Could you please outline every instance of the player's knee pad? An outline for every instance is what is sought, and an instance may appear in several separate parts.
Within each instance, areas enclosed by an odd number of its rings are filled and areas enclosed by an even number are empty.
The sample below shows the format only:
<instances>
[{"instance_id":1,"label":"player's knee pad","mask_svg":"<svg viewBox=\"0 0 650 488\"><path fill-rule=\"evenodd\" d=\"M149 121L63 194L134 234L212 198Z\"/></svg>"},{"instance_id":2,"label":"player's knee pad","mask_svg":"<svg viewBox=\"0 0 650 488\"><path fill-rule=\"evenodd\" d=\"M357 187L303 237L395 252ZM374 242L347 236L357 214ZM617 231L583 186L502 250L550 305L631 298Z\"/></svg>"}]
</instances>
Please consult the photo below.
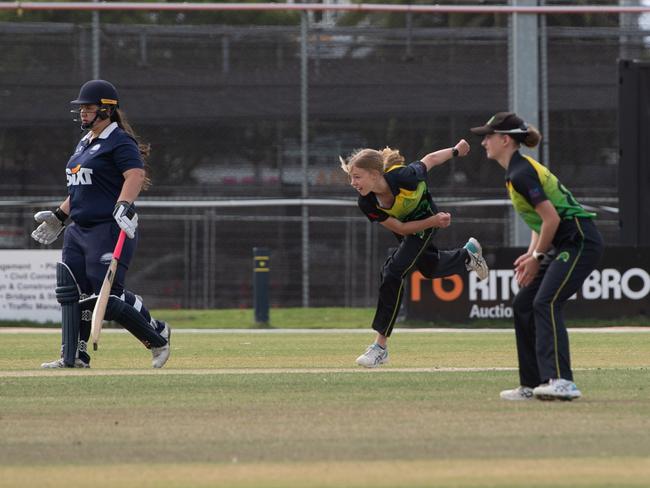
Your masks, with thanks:
<instances>
[{"instance_id":1,"label":"player's knee pad","mask_svg":"<svg viewBox=\"0 0 650 488\"><path fill-rule=\"evenodd\" d=\"M123 301L117 296L111 295L108 301L105 316L106 319L116 321L142 342L147 348L164 346L167 342L152 326L134 307Z\"/></svg>"},{"instance_id":2,"label":"player's knee pad","mask_svg":"<svg viewBox=\"0 0 650 488\"><path fill-rule=\"evenodd\" d=\"M61 304L62 314L63 358L65 366L73 367L77 353L81 316L81 311L79 302L80 296L79 288L75 279L69 267L63 263L57 263L56 274L57 280L56 295L57 301Z\"/></svg>"},{"instance_id":3,"label":"player's knee pad","mask_svg":"<svg viewBox=\"0 0 650 488\"><path fill-rule=\"evenodd\" d=\"M63 304L73 302L78 302L80 298L80 293L78 285L69 267L65 263L57 262L56 273L57 286L55 290L56 297L58 302L63 305Z\"/></svg>"}]
</instances>

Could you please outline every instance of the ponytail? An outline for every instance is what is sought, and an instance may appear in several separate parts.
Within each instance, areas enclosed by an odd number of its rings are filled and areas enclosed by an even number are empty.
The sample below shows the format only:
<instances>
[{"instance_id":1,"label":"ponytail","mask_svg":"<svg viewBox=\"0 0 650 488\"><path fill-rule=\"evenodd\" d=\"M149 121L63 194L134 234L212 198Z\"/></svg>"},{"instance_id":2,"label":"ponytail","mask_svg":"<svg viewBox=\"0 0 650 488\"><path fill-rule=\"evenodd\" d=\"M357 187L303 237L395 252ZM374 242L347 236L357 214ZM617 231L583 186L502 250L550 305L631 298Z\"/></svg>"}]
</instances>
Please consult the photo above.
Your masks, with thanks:
<instances>
[{"instance_id":1,"label":"ponytail","mask_svg":"<svg viewBox=\"0 0 650 488\"><path fill-rule=\"evenodd\" d=\"M523 144L529 148L533 148L538 145L542 138L541 134L537 128L529 124L528 124L526 133L507 134L518 144Z\"/></svg>"},{"instance_id":2,"label":"ponytail","mask_svg":"<svg viewBox=\"0 0 650 488\"><path fill-rule=\"evenodd\" d=\"M399 150L395 149L391 149L390 147L386 147L380 152L383 162L383 168L384 172L388 171L392 167L398 165L403 165L406 159L400 154Z\"/></svg>"},{"instance_id":3,"label":"ponytail","mask_svg":"<svg viewBox=\"0 0 650 488\"><path fill-rule=\"evenodd\" d=\"M140 155L145 165L145 180L142 189L146 190L150 187L152 183L148 174L149 165L146 163L151 151L151 144L141 142L139 137L138 137L128 121L124 112L119 109L115 109L111 115L111 121L117 123L120 128L136 141Z\"/></svg>"},{"instance_id":4,"label":"ponytail","mask_svg":"<svg viewBox=\"0 0 650 488\"><path fill-rule=\"evenodd\" d=\"M531 125L528 125L528 130L526 135L522 142L526 146L532 148L536 147L540 142L542 138L541 134L537 128Z\"/></svg>"}]
</instances>

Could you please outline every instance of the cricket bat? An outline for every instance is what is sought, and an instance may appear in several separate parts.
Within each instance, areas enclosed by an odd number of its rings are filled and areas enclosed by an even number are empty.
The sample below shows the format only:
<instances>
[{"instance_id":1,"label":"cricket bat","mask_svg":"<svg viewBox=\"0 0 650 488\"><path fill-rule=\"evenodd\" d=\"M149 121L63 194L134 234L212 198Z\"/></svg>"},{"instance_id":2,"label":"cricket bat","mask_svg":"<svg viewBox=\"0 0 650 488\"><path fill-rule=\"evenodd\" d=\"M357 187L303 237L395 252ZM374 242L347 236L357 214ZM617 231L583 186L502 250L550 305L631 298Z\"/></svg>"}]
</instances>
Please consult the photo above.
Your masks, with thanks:
<instances>
[{"instance_id":1,"label":"cricket bat","mask_svg":"<svg viewBox=\"0 0 650 488\"><path fill-rule=\"evenodd\" d=\"M93 350L97 351L97 347L110 294L111 289L126 236L125 232L121 230L106 274L95 305L92 316L91 327L91 336L93 344Z\"/></svg>"}]
</instances>

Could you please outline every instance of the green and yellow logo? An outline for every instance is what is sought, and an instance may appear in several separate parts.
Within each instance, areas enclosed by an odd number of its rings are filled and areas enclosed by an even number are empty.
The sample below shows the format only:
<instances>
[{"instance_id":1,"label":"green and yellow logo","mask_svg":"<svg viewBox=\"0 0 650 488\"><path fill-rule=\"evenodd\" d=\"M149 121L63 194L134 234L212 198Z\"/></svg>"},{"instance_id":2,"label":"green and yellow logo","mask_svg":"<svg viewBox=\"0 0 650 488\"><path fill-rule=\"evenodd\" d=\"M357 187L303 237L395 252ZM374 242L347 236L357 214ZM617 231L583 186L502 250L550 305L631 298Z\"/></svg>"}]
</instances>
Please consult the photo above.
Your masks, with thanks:
<instances>
[{"instance_id":1,"label":"green and yellow logo","mask_svg":"<svg viewBox=\"0 0 650 488\"><path fill-rule=\"evenodd\" d=\"M570 258L570 253L566 251L563 251L557 256L556 260L560 260L566 263Z\"/></svg>"}]
</instances>

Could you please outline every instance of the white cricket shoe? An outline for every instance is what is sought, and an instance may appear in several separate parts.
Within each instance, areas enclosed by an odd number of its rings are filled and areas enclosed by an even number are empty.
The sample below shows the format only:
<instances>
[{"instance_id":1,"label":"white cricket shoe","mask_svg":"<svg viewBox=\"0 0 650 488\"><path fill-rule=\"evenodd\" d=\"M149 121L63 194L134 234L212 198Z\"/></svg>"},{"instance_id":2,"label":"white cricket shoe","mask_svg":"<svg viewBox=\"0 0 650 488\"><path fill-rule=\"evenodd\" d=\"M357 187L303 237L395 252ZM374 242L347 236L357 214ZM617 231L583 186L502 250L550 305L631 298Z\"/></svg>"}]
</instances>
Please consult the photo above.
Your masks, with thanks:
<instances>
[{"instance_id":1,"label":"white cricket shoe","mask_svg":"<svg viewBox=\"0 0 650 488\"><path fill-rule=\"evenodd\" d=\"M518 388L507 390L501 391L500 396L501 399L511 401L520 401L531 400L534 398L533 393L533 389L529 387L523 386L516 387Z\"/></svg>"},{"instance_id":2,"label":"white cricket shoe","mask_svg":"<svg viewBox=\"0 0 650 488\"><path fill-rule=\"evenodd\" d=\"M469 259L468 263L465 264L468 271L475 271L480 281L487 278L489 273L488 265L482 255L482 248L477 239L470 237L464 248L468 251Z\"/></svg>"},{"instance_id":3,"label":"white cricket shoe","mask_svg":"<svg viewBox=\"0 0 650 488\"><path fill-rule=\"evenodd\" d=\"M164 323L164 329L160 333L161 336L167 340L166 344L160 347L151 347L152 357L152 368L162 368L167 361L170 355L170 342L171 330L167 323Z\"/></svg>"},{"instance_id":4,"label":"white cricket shoe","mask_svg":"<svg viewBox=\"0 0 650 488\"><path fill-rule=\"evenodd\" d=\"M547 383L537 386L533 391L533 395L540 400L556 400L556 399L568 401L579 398L582 396L575 383L565 379L560 378L558 379L552 379Z\"/></svg>"},{"instance_id":5,"label":"white cricket shoe","mask_svg":"<svg viewBox=\"0 0 650 488\"><path fill-rule=\"evenodd\" d=\"M58 359L51 362L46 362L41 364L41 368L46 369L53 369L66 368L63 358ZM90 368L90 364L86 362L79 358L76 358L74 364L74 368Z\"/></svg>"},{"instance_id":6,"label":"white cricket shoe","mask_svg":"<svg viewBox=\"0 0 650 488\"><path fill-rule=\"evenodd\" d=\"M367 348L365 352L356 359L356 363L361 366L368 368L374 368L384 364L388 363L389 359L388 352L387 348L382 348L376 344L372 344Z\"/></svg>"}]
</instances>

